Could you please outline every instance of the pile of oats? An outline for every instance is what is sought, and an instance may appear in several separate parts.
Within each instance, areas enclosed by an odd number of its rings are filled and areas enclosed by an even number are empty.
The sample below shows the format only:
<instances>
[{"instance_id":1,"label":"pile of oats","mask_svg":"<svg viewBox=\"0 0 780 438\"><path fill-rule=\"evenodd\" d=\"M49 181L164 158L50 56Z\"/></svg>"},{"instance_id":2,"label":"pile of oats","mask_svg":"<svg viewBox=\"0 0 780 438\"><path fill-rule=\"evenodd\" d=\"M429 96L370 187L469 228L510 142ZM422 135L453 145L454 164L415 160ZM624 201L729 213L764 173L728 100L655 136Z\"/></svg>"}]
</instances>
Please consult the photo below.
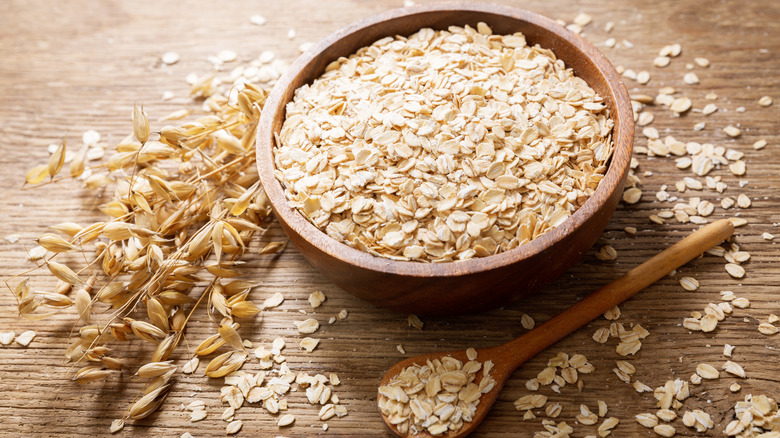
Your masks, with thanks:
<instances>
[{"instance_id":1,"label":"pile of oats","mask_svg":"<svg viewBox=\"0 0 780 438\"><path fill-rule=\"evenodd\" d=\"M387 384L379 387L378 404L380 410L390 423L395 425L400 433L411 436L421 432L426 432L434 436L461 429L464 423L472 421L481 396L494 388L496 382L490 375L493 365L492 361L477 362L477 352L473 349L467 349L468 362L464 363L447 355L440 360L428 361L426 365L415 365L405 368ZM476 383L477 374L482 371L482 378Z\"/></svg>"},{"instance_id":2,"label":"pile of oats","mask_svg":"<svg viewBox=\"0 0 780 438\"><path fill-rule=\"evenodd\" d=\"M409 37L386 37L348 57L333 62L319 79L296 90L275 148L276 177L282 184L291 205L332 238L372 254L398 260L451 261L482 257L511 249L538 237L564 221L590 197L602 179L612 151L612 122L601 98L548 50L527 45L523 34L495 35L483 22L476 27L450 27L448 31L421 30Z\"/></svg>"},{"instance_id":3,"label":"pile of oats","mask_svg":"<svg viewBox=\"0 0 780 438\"><path fill-rule=\"evenodd\" d=\"M737 402L734 407L736 419L730 422L724 431L727 436L735 436L740 438L757 437L763 437L770 438L780 436L780 412L776 401L766 396L762 395L755 396L748 394L743 401Z\"/></svg>"}]
</instances>

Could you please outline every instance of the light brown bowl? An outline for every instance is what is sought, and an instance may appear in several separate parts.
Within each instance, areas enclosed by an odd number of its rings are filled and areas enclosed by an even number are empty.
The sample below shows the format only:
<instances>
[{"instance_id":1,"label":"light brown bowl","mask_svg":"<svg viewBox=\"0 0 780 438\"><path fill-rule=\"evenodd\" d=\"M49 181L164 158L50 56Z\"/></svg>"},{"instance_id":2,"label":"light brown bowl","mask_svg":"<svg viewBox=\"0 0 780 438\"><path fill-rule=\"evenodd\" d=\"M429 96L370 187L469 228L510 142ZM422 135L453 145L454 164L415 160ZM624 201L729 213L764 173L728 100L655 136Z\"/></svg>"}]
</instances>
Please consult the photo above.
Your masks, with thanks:
<instances>
[{"instance_id":1,"label":"light brown bowl","mask_svg":"<svg viewBox=\"0 0 780 438\"><path fill-rule=\"evenodd\" d=\"M375 305L401 312L444 315L471 313L502 306L537 289L559 276L584 255L601 234L619 202L628 172L634 133L632 109L628 94L618 74L603 54L583 38L567 30L552 20L527 11L493 5L465 3L416 7L389 11L349 25L321 41L296 60L275 86L264 107L257 134L257 161L261 181L277 219L295 246L320 272L345 290ZM524 33L529 45L537 44L552 51L604 98L614 123L613 136L615 147L607 173L590 199L568 219L542 236L517 248L487 257L447 263L428 263L395 261L371 255L336 241L318 229L288 204L281 185L274 176L273 145L285 118L285 106L292 98L295 90L319 77L329 63L387 36L410 35L425 26L443 30L452 25L475 25L481 21L487 23L496 34Z\"/></svg>"}]
</instances>

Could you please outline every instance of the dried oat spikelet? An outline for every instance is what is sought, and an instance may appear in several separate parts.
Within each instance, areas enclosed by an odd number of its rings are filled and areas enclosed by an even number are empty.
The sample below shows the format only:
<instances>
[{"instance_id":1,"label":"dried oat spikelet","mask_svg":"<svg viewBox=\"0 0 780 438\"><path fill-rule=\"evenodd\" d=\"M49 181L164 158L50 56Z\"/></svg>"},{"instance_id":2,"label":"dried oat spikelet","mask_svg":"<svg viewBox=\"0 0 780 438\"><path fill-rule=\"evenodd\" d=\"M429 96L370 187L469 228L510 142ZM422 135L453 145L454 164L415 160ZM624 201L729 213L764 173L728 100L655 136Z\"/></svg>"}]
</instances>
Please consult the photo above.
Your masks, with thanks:
<instances>
[{"instance_id":1,"label":"dried oat spikelet","mask_svg":"<svg viewBox=\"0 0 780 438\"><path fill-rule=\"evenodd\" d=\"M87 154L90 148L85 144L74 157L70 164L70 175L73 179L82 175L86 167Z\"/></svg>"},{"instance_id":2,"label":"dried oat spikelet","mask_svg":"<svg viewBox=\"0 0 780 438\"><path fill-rule=\"evenodd\" d=\"M56 262L52 261L48 261L47 266L49 270L54 276L63 281L72 285L77 285L83 283L76 273L68 267L63 264Z\"/></svg>"},{"instance_id":3,"label":"dried oat spikelet","mask_svg":"<svg viewBox=\"0 0 780 438\"><path fill-rule=\"evenodd\" d=\"M75 250L79 249L77 247L63 238L55 234L51 233L46 233L42 235L37 239L38 243L47 250L56 253L66 252Z\"/></svg>"},{"instance_id":4,"label":"dried oat spikelet","mask_svg":"<svg viewBox=\"0 0 780 438\"><path fill-rule=\"evenodd\" d=\"M145 418L156 410L163 402L171 388L173 382L169 382L161 386L146 394L135 402L130 408L128 412L128 417L135 420Z\"/></svg>"},{"instance_id":5,"label":"dried oat spikelet","mask_svg":"<svg viewBox=\"0 0 780 438\"><path fill-rule=\"evenodd\" d=\"M221 354L212 359L207 367L205 372L208 377L215 378L223 377L241 368L247 357L246 353L242 351L233 351Z\"/></svg>"},{"instance_id":6,"label":"dried oat spikelet","mask_svg":"<svg viewBox=\"0 0 780 438\"><path fill-rule=\"evenodd\" d=\"M55 310L75 306L83 323L93 318L97 322L80 328L64 354L70 361L87 364L75 374L79 383L103 379L122 367L122 359L109 356L108 342L137 342L134 337L156 344L150 363L139 375L152 379L125 418L141 419L155 410L163 401L171 385L175 367L162 366L174 350L192 313L203 308L222 316L222 330L199 345L197 355L211 354L227 343L234 351L215 357L208 372L212 377L225 375L240 368L247 357L232 318L251 318L261 310L246 298L254 284L237 280L221 286L222 279L239 275L242 262L236 258L244 253L254 233L270 215L270 207L259 183L254 161L254 134L267 91L246 83L238 105L228 105L228 99L220 94L217 78L205 78L193 87L194 92L210 97L205 104L213 113L195 121L162 128L154 139L143 108L134 104L132 133L119 142L105 164L91 166L87 159L88 145L77 152L70 165L71 178L92 172L83 182L88 189L107 189L113 196L99 208L108 218L85 226L67 222L51 227L58 234L48 233L40 237L41 247L55 254L42 263L60 282L56 293L35 293L24 280L13 289L22 316L36 320L55 313L33 313L41 307ZM45 165L34 167L25 177L26 184L38 184L60 172L64 163L65 147L64 141ZM95 257L82 270L51 260L63 251L89 251L88 243L93 242ZM93 267L102 275L98 289L93 294L94 276L85 281L79 277ZM205 280L202 275L216 276L213 285L192 295L194 288ZM141 305L146 308L145 320L127 317ZM100 316L93 300L111 305L111 309ZM278 243L270 247L280 249L284 245ZM75 295L65 296L73 287Z\"/></svg>"},{"instance_id":7,"label":"dried oat spikelet","mask_svg":"<svg viewBox=\"0 0 780 438\"><path fill-rule=\"evenodd\" d=\"M133 133L135 137L139 142L144 143L148 140L150 132L150 128L148 120L142 108L141 108L134 104L133 119Z\"/></svg>"},{"instance_id":8,"label":"dried oat spikelet","mask_svg":"<svg viewBox=\"0 0 780 438\"><path fill-rule=\"evenodd\" d=\"M34 167L26 174L25 181L26 184L38 184L42 182L45 178L49 176L49 165L40 165Z\"/></svg>"},{"instance_id":9,"label":"dried oat spikelet","mask_svg":"<svg viewBox=\"0 0 780 438\"><path fill-rule=\"evenodd\" d=\"M101 365L89 365L84 367L77 371L73 379L74 380L79 383L82 384L88 383L97 380L102 380L114 373L112 370L106 369Z\"/></svg>"},{"instance_id":10,"label":"dried oat spikelet","mask_svg":"<svg viewBox=\"0 0 780 438\"><path fill-rule=\"evenodd\" d=\"M140 367L136 373L136 375L142 378L155 378L167 373L172 370L174 370L177 368L172 361L165 361L163 362L154 362L148 363Z\"/></svg>"},{"instance_id":11,"label":"dried oat spikelet","mask_svg":"<svg viewBox=\"0 0 780 438\"><path fill-rule=\"evenodd\" d=\"M230 324L224 324L219 327L218 331L220 336L225 342L228 345L232 347L237 350L246 351L243 345L242 340L236 329L238 326L236 323L236 328Z\"/></svg>"},{"instance_id":12,"label":"dried oat spikelet","mask_svg":"<svg viewBox=\"0 0 780 438\"><path fill-rule=\"evenodd\" d=\"M66 148L65 141L63 141L56 149L54 153L50 156L48 164L48 175L52 178L58 174L64 164Z\"/></svg>"}]
</instances>

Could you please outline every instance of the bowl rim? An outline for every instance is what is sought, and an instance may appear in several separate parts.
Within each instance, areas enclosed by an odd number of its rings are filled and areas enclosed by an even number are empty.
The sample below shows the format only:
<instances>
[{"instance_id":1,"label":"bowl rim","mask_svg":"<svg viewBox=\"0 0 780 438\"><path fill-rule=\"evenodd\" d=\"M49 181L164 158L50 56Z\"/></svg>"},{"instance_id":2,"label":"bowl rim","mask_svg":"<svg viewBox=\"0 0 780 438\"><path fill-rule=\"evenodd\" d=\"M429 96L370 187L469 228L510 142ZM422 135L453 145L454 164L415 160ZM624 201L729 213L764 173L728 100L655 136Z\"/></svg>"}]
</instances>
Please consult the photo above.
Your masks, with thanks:
<instances>
[{"instance_id":1,"label":"bowl rim","mask_svg":"<svg viewBox=\"0 0 780 438\"><path fill-rule=\"evenodd\" d=\"M605 55L590 42L549 18L527 10L484 3L458 2L454 3L432 4L396 9L376 14L347 25L317 42L294 61L274 86L265 103L256 131L256 161L261 183L275 215L288 233L293 232L328 256L359 268L383 273L429 278L471 275L501 267L505 267L543 252L557 243L582 225L591 217L600 213L600 208L620 186L628 172L633 144L634 128L632 108L628 92L620 76ZM444 12L477 12L500 15L537 26L567 41L596 68L603 77L617 114L610 114L613 124L612 138L614 146L607 171L596 190L584 204L561 224L552 228L541 236L510 250L484 257L443 262L402 261L374 255L354 248L332 238L315 226L296 209L290 206L280 182L275 178L274 148L277 132L273 128L276 112L285 110L287 101L282 102L285 93L301 72L335 43L382 22L402 19L417 15ZM303 83L311 83L312 78Z\"/></svg>"}]
</instances>

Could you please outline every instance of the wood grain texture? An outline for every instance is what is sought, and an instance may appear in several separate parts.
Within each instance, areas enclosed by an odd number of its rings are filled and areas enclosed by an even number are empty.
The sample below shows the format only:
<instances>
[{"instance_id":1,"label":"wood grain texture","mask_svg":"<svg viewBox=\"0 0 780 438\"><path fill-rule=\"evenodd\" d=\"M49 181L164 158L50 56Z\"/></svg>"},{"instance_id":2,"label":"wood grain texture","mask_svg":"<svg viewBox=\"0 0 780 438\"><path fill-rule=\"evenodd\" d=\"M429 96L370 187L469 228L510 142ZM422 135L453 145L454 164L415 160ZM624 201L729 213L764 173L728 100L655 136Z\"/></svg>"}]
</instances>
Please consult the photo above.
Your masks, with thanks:
<instances>
[{"instance_id":1,"label":"wood grain texture","mask_svg":"<svg viewBox=\"0 0 780 438\"><path fill-rule=\"evenodd\" d=\"M721 431L732 418L734 402L750 392L780 398L780 337L761 336L755 328L772 313L779 314L780 248L760 237L765 231L779 236L780 138L780 3L756 0L707 3L689 0L649 2L610 0L501 2L570 22L581 10L595 17L585 34L599 46L609 37L632 42L634 47L602 48L614 64L653 74L646 88L627 79L629 91L654 95L662 85L682 89L700 109L708 92L717 92L720 111L706 118L693 112L676 119L660 108L651 108L658 131L682 141L707 142L743 151L749 172L738 179L723 169L713 171L730 185L725 195L748 194L754 205L738 213L751 223L737 230L734 240L752 255L745 278L735 281L725 273L723 260L709 255L693 261L622 305L624 324L639 323L651 332L638 355L628 358L638 367L636 378L654 388L673 378L688 379L700 361L720 366L725 342L736 346L733 360L743 365L748 375L735 395L727 387L738 379L726 377L694 387L684 409L705 409ZM400 5L400 1L363 1L209 2L137 1L8 1L0 2L0 185L0 278L7 278L31 267L24 254L47 226L67 219L84 224L102 217L95 209L106 198L63 182L40 190L18 190L28 169L47 160L46 146L64 139L78 145L82 131L96 128L110 145L130 133L133 102L142 103L152 122L189 101L184 77L190 72L205 73L212 68L205 58L227 48L249 61L266 49L291 62L301 42L317 40L353 21ZM373 308L339 289L314 270L292 246L275 258L248 256L246 277L261 284L252 294L258 302L276 291L285 293L286 303L241 328L246 338L266 345L279 336L289 341L285 353L292 371L337 372L343 381L336 391L351 414L329 421L327 433L300 391L287 396L296 425L279 431L273 417L257 406L244 406L235 417L246 422L241 436L388 436L375 405L376 386L385 370L404 357L395 348L401 343L409 356L433 351L497 345L522 334L521 315L526 312L539 321L547 320L600 286L611 281L696 228L690 224L652 224L646 216L674 203L656 201L653 193L691 173L676 169L672 158L637 156L644 195L638 205L620 205L595 248L610 243L618 252L617 262L598 262L592 252L559 279L515 305L481 314L454 318L426 318L422 332L407 327L405 316ZM14 345L0 348L0 435L107 435L111 420L122 415L142 384L128 373L110 382L79 386L69 380L74 370L64 362L64 349L75 315L67 312L40 324L17 319L11 293L0 293L0 331L36 329L38 336L27 349ZM614 436L654 436L632 420L635 413L656 411L653 394L638 394L615 376L615 340L601 346L590 339L594 330L609 323L599 319L541 353L515 372L476 437L529 436L542 429L541 420L523 421L511 402L528 393L524 385L557 351L584 353L597 369L586 377L582 393L567 385L558 395L547 388L541 392L564 405L559 420L572 424L582 402L595 409L597 399L607 401L611 415L621 418ZM181 377L160 413L126 428L122 435L178 436L187 430L196 436L224 435L218 383L199 375ZM717 300L722 289L751 299L749 309L737 309L710 334L691 333L680 326L683 318ZM350 310L349 318L319 329L320 347L310 354L297 350L299 309L305 309L322 323L342 309ZM652 68L652 60L662 46L680 42L684 52L665 69ZM216 329L205 316L190 323L186 340L190 348ZM202 399L210 410L207 420L191 424L179 404ZM681 81L687 64L700 55L711 60L710 68L694 68L702 83L690 86ZM695 276L702 285L695 293L682 290L677 281L681 275ZM52 290L54 282L38 270L30 276L35 289ZM305 298L319 288L329 299L313 313ZM162 66L158 57L170 49L180 53L183 60L172 66ZM730 140L720 130L731 123L742 127L742 137ZM259 12L269 20L263 28L250 24L248 17ZM284 233L275 225L262 240L278 240ZM675 421L679 436L702 436ZM577 437L595 433L595 427L575 426ZM717 203L723 195L704 190L698 195ZM776 100L769 108L755 104L765 94ZM751 143L766 138L768 147L754 152ZM711 220L735 213L717 208ZM616 23L611 35L602 30L607 20ZM176 98L163 103L159 96L171 90ZM706 130L693 132L693 124L706 120ZM639 229L635 237L621 231L628 225ZM1 237L17 234L21 240L12 244ZM284 36L291 27L298 33L292 41ZM637 146L646 141L638 134Z\"/></svg>"}]
</instances>

